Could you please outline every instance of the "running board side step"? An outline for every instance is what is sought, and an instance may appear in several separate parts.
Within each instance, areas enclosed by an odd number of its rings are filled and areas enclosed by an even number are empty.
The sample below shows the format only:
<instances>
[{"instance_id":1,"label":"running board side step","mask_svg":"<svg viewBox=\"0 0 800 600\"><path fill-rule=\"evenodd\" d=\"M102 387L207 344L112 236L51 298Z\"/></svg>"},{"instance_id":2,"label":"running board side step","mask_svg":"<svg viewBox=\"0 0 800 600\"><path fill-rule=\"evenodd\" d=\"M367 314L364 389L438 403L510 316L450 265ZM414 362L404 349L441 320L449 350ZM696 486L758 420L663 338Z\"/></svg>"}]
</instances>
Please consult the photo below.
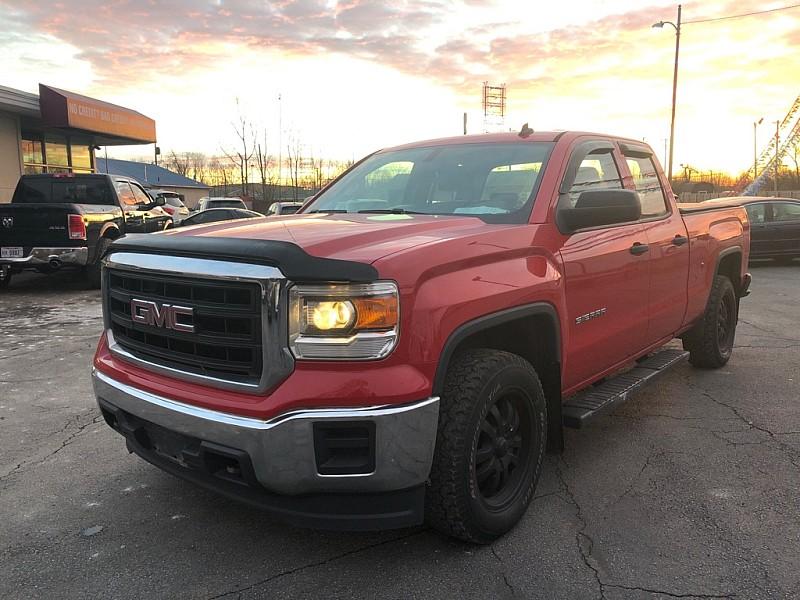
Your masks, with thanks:
<instances>
[{"instance_id":1,"label":"running board side step","mask_svg":"<svg viewBox=\"0 0 800 600\"><path fill-rule=\"evenodd\" d=\"M690 353L677 349L665 349L644 359L633 368L584 391L568 399L562 406L563 426L580 429L585 426L594 418L611 411L639 390L676 365L687 359Z\"/></svg>"}]
</instances>

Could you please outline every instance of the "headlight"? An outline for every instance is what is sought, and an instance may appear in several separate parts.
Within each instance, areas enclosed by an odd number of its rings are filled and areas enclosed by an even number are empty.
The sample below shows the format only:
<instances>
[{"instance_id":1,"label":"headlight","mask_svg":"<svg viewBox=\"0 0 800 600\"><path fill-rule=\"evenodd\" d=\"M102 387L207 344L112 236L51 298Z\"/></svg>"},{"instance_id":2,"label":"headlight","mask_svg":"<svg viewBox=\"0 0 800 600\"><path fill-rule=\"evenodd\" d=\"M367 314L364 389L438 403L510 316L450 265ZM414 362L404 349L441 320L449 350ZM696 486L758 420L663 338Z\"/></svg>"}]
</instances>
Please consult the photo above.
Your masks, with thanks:
<instances>
[{"instance_id":1,"label":"headlight","mask_svg":"<svg viewBox=\"0 0 800 600\"><path fill-rule=\"evenodd\" d=\"M289 336L290 348L297 359L331 359L366 360L383 358L391 352L397 342L399 323L399 296L397 286L392 281L365 284L295 285L290 290Z\"/></svg>"}]
</instances>

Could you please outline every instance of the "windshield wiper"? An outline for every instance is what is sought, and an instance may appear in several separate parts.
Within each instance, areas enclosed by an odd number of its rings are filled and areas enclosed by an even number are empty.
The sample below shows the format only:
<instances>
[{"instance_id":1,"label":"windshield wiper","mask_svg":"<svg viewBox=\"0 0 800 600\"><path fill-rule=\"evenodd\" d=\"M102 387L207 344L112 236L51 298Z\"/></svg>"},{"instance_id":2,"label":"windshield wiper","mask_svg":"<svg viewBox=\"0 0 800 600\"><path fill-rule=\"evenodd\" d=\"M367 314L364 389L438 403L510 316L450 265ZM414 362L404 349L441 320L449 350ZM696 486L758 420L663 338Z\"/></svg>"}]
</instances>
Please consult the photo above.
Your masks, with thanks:
<instances>
[{"instance_id":1,"label":"windshield wiper","mask_svg":"<svg viewBox=\"0 0 800 600\"><path fill-rule=\"evenodd\" d=\"M359 213L368 213L381 214L415 214L420 215L431 214L426 212L413 211L397 207L399 208L379 209L368 209L356 211Z\"/></svg>"},{"instance_id":2,"label":"windshield wiper","mask_svg":"<svg viewBox=\"0 0 800 600\"><path fill-rule=\"evenodd\" d=\"M344 209L314 209L316 210L311 210L306 212L305 214L320 213L347 213L348 211Z\"/></svg>"}]
</instances>

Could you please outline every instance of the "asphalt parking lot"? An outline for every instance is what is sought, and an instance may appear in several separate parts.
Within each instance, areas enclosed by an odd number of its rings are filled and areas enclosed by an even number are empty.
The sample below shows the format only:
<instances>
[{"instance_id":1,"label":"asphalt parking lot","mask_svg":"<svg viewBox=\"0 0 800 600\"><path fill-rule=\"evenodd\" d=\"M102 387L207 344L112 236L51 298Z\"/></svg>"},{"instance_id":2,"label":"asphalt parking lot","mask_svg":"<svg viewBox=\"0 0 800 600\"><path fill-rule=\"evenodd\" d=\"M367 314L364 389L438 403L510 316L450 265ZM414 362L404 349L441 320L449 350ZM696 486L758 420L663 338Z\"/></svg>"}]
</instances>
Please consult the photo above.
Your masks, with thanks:
<instances>
[{"instance_id":1,"label":"asphalt parking lot","mask_svg":"<svg viewBox=\"0 0 800 600\"><path fill-rule=\"evenodd\" d=\"M0 598L280 598L309 597L416 598L800 598L800 275L800 260L792 266L753 265L753 294L743 301L734 357L722 371L698 371L684 364L611 415L582 431L568 431L564 455L548 457L534 501L519 527L491 547L474 547L449 540L423 528L371 534L316 532L288 527L258 512L196 488L158 470L125 451L123 439L102 422L92 396L89 375L92 352L101 328L99 292L81 290L81 282L70 274L18 276L0 302Z\"/></svg>"}]
</instances>

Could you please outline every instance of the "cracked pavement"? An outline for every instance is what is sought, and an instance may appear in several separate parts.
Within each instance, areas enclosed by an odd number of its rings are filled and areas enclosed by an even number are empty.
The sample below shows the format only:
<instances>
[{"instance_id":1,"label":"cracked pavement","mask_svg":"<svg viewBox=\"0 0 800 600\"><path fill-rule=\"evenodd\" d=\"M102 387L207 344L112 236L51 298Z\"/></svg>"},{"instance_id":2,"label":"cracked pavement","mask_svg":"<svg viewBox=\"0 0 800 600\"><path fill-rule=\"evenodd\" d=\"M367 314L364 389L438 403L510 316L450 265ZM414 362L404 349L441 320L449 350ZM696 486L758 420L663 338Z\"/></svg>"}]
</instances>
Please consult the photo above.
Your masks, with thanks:
<instances>
[{"instance_id":1,"label":"cracked pavement","mask_svg":"<svg viewBox=\"0 0 800 600\"><path fill-rule=\"evenodd\" d=\"M424 528L367 534L319 532L288 527L260 512L208 493L162 472L126 452L122 438L101 422L91 391L88 368L101 325L99 293L84 290L71 274L17 276L0 303L0 598L296 598L300 597L621 599L672 598L800 598L800 353L800 260L792 266L753 265L753 294L743 301L734 357L723 370L701 371L684 364L584 431L567 431L564 455L548 455L532 506L518 527L491 546L477 547L452 541Z\"/></svg>"}]
</instances>

